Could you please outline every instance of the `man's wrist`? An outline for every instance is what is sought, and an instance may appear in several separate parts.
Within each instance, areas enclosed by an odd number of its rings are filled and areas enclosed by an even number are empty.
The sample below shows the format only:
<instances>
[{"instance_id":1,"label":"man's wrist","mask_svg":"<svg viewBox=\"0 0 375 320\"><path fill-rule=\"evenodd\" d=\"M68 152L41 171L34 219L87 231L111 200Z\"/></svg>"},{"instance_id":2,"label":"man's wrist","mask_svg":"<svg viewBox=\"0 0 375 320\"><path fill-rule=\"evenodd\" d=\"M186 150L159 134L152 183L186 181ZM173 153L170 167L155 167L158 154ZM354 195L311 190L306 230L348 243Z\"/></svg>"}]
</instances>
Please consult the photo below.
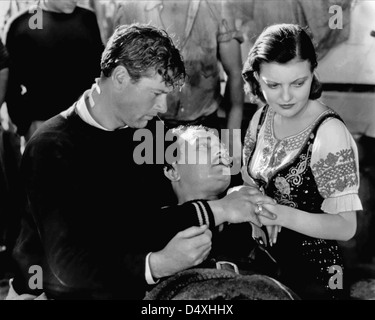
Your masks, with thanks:
<instances>
[{"instance_id":1,"label":"man's wrist","mask_svg":"<svg viewBox=\"0 0 375 320\"><path fill-rule=\"evenodd\" d=\"M160 269L161 262L160 261L160 257L158 252L152 252L149 257L149 260L150 272L154 280L157 281L161 278L162 278L169 275L163 274L163 270L162 266Z\"/></svg>"},{"instance_id":2,"label":"man's wrist","mask_svg":"<svg viewBox=\"0 0 375 320\"><path fill-rule=\"evenodd\" d=\"M221 204L220 200L213 200L207 202L210 207L214 217L215 223L216 226L220 225L225 222L224 215L224 211Z\"/></svg>"}]
</instances>

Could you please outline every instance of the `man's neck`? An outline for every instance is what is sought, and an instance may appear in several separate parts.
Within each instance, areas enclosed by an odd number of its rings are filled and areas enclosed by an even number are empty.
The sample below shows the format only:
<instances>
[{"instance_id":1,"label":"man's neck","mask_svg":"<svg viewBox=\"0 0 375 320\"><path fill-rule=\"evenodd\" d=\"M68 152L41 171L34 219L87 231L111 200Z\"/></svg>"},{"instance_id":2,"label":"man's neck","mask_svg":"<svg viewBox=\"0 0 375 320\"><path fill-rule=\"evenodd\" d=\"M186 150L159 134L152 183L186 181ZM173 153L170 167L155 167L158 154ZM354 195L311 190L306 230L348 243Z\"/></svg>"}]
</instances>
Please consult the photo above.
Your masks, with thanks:
<instances>
[{"instance_id":1,"label":"man's neck","mask_svg":"<svg viewBox=\"0 0 375 320\"><path fill-rule=\"evenodd\" d=\"M52 12L57 12L51 8L48 2L49 1L44 0L40 0L42 1L39 1L39 6L42 10Z\"/></svg>"},{"instance_id":2,"label":"man's neck","mask_svg":"<svg viewBox=\"0 0 375 320\"><path fill-rule=\"evenodd\" d=\"M177 192L178 204L182 204L189 201L196 200L217 200L218 198L218 196L214 195L210 195L203 193L188 194L184 194Z\"/></svg>"},{"instance_id":3,"label":"man's neck","mask_svg":"<svg viewBox=\"0 0 375 320\"><path fill-rule=\"evenodd\" d=\"M109 110L112 110L111 105L111 100L107 97L111 96L107 93L106 84L97 79L96 84L92 87L89 93L88 106L88 110L93 119L98 123L105 128L109 130L114 130L121 126L115 124L114 118Z\"/></svg>"}]
</instances>

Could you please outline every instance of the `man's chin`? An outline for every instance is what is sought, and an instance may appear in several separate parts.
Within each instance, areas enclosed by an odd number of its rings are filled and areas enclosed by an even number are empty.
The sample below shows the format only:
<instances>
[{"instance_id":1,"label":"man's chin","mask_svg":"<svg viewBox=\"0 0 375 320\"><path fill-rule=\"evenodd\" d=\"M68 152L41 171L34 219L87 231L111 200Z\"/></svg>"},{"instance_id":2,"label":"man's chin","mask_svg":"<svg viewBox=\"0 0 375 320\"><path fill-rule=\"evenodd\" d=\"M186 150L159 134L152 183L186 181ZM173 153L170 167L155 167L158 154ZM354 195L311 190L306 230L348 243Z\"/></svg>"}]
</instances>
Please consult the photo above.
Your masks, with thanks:
<instances>
[{"instance_id":1,"label":"man's chin","mask_svg":"<svg viewBox=\"0 0 375 320\"><path fill-rule=\"evenodd\" d=\"M143 121L139 121L134 124L134 128L139 129L145 128L147 125L149 120L141 120Z\"/></svg>"}]
</instances>

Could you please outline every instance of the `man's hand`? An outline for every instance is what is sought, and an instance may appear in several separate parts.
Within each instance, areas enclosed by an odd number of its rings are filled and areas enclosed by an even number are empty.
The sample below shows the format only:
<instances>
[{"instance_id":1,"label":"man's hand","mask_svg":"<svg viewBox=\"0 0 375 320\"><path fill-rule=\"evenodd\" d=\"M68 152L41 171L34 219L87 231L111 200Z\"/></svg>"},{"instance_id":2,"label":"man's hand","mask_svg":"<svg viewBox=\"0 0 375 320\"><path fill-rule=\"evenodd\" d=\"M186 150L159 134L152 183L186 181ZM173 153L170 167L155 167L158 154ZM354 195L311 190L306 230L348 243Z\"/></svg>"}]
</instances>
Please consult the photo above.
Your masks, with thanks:
<instances>
[{"instance_id":1,"label":"man's hand","mask_svg":"<svg viewBox=\"0 0 375 320\"><path fill-rule=\"evenodd\" d=\"M191 227L176 234L162 250L151 254L150 257L150 267L153 278L160 278L170 276L179 272L197 265L203 262L207 257L211 249L211 242L212 234L206 225L199 227Z\"/></svg>"},{"instance_id":2,"label":"man's hand","mask_svg":"<svg viewBox=\"0 0 375 320\"><path fill-rule=\"evenodd\" d=\"M263 207L261 211L259 211L259 206L265 204L274 205L277 203L271 198L264 195L256 188L245 186L240 186L231 189L225 197L219 200L210 201L208 202L214 214L216 226L225 222L234 223L251 222L260 227L262 226L258 216L261 215L270 219L275 219L278 217Z\"/></svg>"}]
</instances>

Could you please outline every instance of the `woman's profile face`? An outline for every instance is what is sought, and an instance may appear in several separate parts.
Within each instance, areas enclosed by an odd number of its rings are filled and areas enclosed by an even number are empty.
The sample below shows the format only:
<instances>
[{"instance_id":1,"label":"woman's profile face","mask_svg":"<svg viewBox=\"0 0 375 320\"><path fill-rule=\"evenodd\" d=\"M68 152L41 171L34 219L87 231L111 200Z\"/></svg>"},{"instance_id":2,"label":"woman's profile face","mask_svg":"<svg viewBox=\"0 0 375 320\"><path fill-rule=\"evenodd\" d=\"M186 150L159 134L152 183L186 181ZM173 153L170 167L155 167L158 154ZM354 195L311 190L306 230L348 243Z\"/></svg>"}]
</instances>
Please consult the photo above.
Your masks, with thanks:
<instances>
[{"instance_id":1,"label":"woman's profile face","mask_svg":"<svg viewBox=\"0 0 375 320\"><path fill-rule=\"evenodd\" d=\"M309 98L313 75L311 71L311 66L308 60L301 61L301 60L294 59L283 64L273 62L269 63L263 62L260 66L260 71L258 77L260 88L266 101L275 112L284 117L293 117L299 114L307 105Z\"/></svg>"}]
</instances>

